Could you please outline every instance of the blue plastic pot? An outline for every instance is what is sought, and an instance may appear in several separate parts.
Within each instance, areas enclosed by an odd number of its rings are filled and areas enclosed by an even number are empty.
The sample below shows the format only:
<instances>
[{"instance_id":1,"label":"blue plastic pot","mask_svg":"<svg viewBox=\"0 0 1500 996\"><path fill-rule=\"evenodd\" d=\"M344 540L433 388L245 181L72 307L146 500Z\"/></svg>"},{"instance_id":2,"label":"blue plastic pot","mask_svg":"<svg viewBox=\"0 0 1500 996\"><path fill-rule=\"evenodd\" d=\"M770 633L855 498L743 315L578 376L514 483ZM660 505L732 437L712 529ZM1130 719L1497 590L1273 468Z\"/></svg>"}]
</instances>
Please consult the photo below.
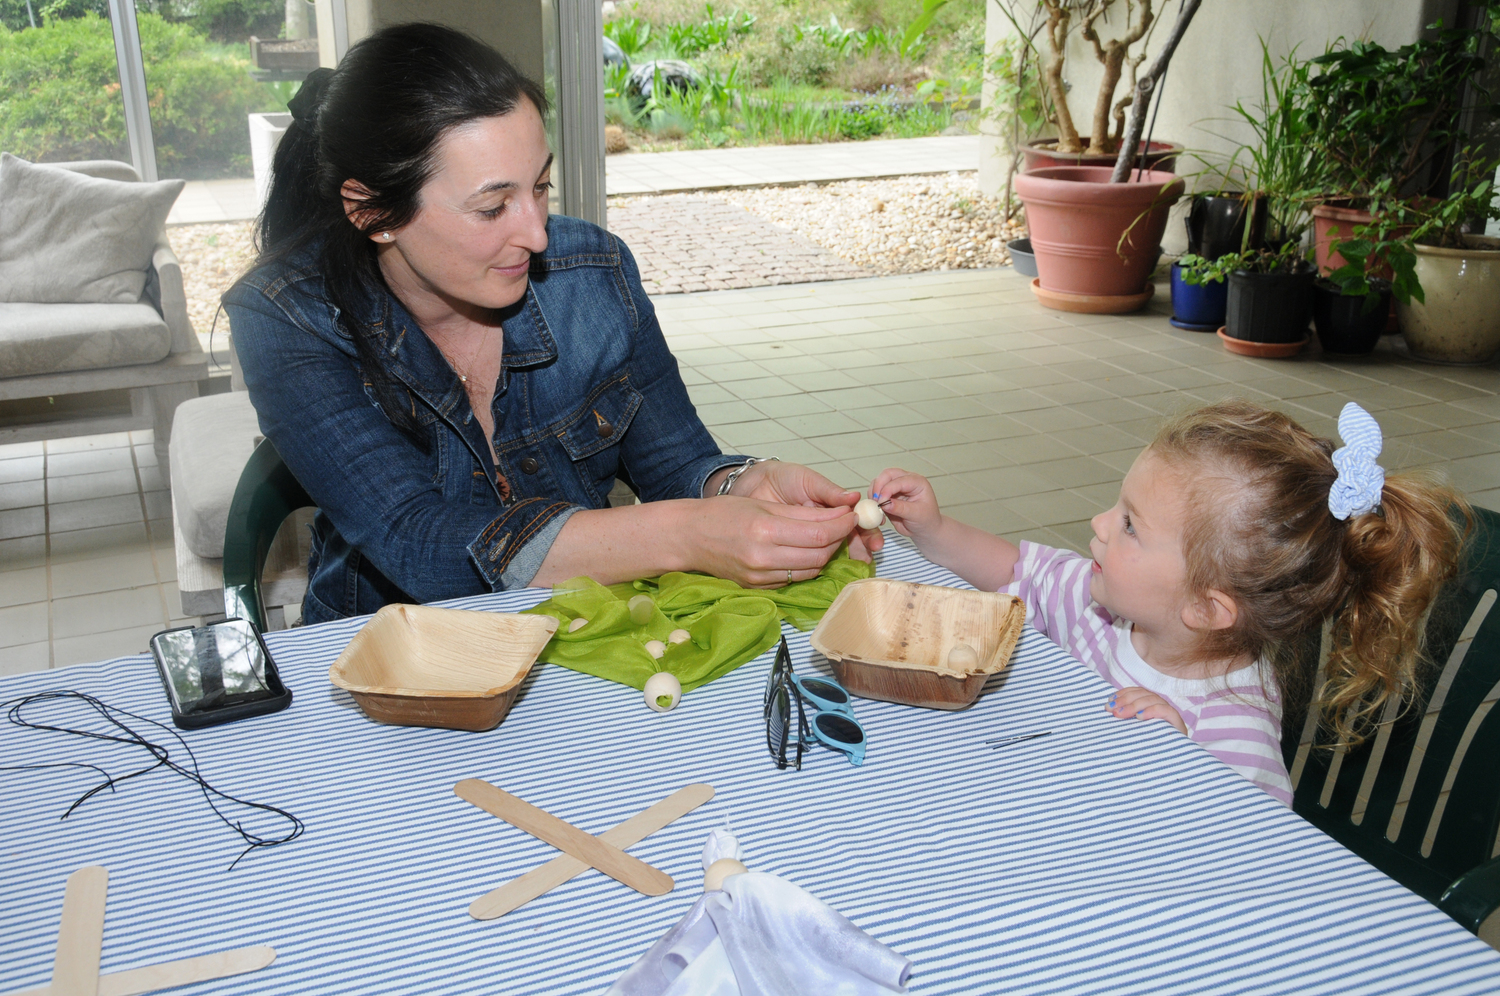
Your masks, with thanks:
<instances>
[{"instance_id":1,"label":"blue plastic pot","mask_svg":"<svg viewBox=\"0 0 1500 996\"><path fill-rule=\"evenodd\" d=\"M1183 280L1181 267L1175 263L1171 266L1171 297L1174 316L1169 321L1173 326L1192 331L1212 332L1225 325L1227 306L1228 286L1226 281L1212 282L1197 286L1189 285Z\"/></svg>"}]
</instances>

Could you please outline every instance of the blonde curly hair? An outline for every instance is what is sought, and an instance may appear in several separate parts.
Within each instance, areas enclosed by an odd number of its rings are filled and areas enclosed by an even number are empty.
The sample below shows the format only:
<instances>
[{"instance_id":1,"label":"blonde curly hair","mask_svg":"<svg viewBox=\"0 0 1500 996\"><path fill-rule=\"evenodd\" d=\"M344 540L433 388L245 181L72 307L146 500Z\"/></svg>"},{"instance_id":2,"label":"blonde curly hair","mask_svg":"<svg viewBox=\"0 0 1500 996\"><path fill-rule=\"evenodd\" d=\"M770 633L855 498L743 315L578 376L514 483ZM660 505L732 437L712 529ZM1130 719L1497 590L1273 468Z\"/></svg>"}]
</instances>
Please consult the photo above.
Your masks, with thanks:
<instances>
[{"instance_id":1,"label":"blonde curly hair","mask_svg":"<svg viewBox=\"0 0 1500 996\"><path fill-rule=\"evenodd\" d=\"M1215 589L1235 598L1239 609L1234 626L1206 635L1204 653L1223 658L1242 655L1269 659L1284 699L1310 696L1314 664L1287 651L1286 645L1313 627L1331 621L1330 654L1317 707L1339 743L1359 743L1387 702L1412 690L1423 658L1424 617L1442 583L1455 575L1472 515L1467 501L1453 489L1423 474L1388 474L1377 508L1342 521L1330 513L1327 500L1337 474L1330 457L1336 444L1314 436L1289 417L1247 401L1229 400L1178 416L1163 427L1149 449L1179 471L1188 491L1184 543L1186 597L1199 600Z\"/></svg>"}]
</instances>

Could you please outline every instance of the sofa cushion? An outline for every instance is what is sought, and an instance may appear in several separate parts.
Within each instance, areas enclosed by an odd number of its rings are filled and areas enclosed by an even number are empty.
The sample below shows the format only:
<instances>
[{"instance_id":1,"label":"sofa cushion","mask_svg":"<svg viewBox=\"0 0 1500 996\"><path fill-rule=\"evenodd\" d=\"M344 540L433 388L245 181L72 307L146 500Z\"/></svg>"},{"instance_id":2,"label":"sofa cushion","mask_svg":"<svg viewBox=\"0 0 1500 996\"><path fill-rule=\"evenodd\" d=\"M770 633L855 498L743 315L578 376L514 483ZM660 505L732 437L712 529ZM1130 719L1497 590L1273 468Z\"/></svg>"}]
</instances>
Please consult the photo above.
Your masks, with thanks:
<instances>
[{"instance_id":1,"label":"sofa cushion","mask_svg":"<svg viewBox=\"0 0 1500 996\"><path fill-rule=\"evenodd\" d=\"M180 536L194 555L205 559L222 559L229 509L242 472L260 436L257 417L246 393L234 392L190 399L179 404L174 417L169 450L173 505Z\"/></svg>"},{"instance_id":2,"label":"sofa cushion","mask_svg":"<svg viewBox=\"0 0 1500 996\"><path fill-rule=\"evenodd\" d=\"M171 346L171 332L161 315L148 304L45 304L0 302L0 377L14 377L106 368L156 362L168 356Z\"/></svg>"},{"instance_id":3,"label":"sofa cushion","mask_svg":"<svg viewBox=\"0 0 1500 996\"><path fill-rule=\"evenodd\" d=\"M164 230L165 219L186 181L178 179L149 183L132 183L94 177L48 165L33 164L5 153L0 155L0 301L46 303L135 303L141 298L155 247Z\"/></svg>"}]
</instances>

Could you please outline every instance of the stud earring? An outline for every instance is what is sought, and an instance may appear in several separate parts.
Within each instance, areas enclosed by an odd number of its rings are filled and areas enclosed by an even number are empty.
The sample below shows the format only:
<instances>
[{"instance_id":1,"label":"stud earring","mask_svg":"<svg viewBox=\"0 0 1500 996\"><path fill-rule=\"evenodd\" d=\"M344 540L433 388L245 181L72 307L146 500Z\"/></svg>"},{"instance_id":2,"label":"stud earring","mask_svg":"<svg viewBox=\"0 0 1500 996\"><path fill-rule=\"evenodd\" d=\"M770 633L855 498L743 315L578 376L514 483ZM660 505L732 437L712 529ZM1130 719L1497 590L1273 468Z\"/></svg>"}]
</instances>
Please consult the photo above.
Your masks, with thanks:
<instances>
[{"instance_id":1,"label":"stud earring","mask_svg":"<svg viewBox=\"0 0 1500 996\"><path fill-rule=\"evenodd\" d=\"M382 232L379 237L383 241L388 242L393 241L394 237L393 233L387 232Z\"/></svg>"}]
</instances>

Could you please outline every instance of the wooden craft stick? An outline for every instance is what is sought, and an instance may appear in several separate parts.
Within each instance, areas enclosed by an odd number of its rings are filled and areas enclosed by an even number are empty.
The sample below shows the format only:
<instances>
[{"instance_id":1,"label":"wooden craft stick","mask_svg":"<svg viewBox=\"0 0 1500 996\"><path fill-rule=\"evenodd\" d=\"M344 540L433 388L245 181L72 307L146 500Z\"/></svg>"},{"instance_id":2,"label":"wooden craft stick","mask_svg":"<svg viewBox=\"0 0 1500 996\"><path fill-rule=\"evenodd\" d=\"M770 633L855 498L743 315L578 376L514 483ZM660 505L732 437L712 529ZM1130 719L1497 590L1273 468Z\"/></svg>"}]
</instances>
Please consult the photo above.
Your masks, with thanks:
<instances>
[{"instance_id":1,"label":"wooden craft stick","mask_svg":"<svg viewBox=\"0 0 1500 996\"><path fill-rule=\"evenodd\" d=\"M252 972L270 965L277 958L274 949L268 946L253 946L168 962L104 976L100 980L98 996L139 996L153 991Z\"/></svg>"},{"instance_id":2,"label":"wooden craft stick","mask_svg":"<svg viewBox=\"0 0 1500 996\"><path fill-rule=\"evenodd\" d=\"M465 779L456 784L454 791L459 797L531 834L645 895L662 895L672 890L674 883L670 876L613 846L534 806L480 779Z\"/></svg>"},{"instance_id":3,"label":"wooden craft stick","mask_svg":"<svg viewBox=\"0 0 1500 996\"><path fill-rule=\"evenodd\" d=\"M266 946L256 946L163 963L138 969L105 975L98 977L98 996L138 996L158 990L247 973L268 966L277 957L273 948ZM9 996L51 996L52 990L47 987L9 994Z\"/></svg>"},{"instance_id":4,"label":"wooden craft stick","mask_svg":"<svg viewBox=\"0 0 1500 996\"><path fill-rule=\"evenodd\" d=\"M100 966L107 897L108 871L101 866L87 866L74 871L67 879L49 993L53 996L98 996Z\"/></svg>"},{"instance_id":5,"label":"wooden craft stick","mask_svg":"<svg viewBox=\"0 0 1500 996\"><path fill-rule=\"evenodd\" d=\"M592 866L565 853L473 901L468 911L473 918L483 921L498 918L587 871ZM598 836L600 841L622 850L639 842L712 799L715 793L711 786L699 783L687 786Z\"/></svg>"}]
</instances>

